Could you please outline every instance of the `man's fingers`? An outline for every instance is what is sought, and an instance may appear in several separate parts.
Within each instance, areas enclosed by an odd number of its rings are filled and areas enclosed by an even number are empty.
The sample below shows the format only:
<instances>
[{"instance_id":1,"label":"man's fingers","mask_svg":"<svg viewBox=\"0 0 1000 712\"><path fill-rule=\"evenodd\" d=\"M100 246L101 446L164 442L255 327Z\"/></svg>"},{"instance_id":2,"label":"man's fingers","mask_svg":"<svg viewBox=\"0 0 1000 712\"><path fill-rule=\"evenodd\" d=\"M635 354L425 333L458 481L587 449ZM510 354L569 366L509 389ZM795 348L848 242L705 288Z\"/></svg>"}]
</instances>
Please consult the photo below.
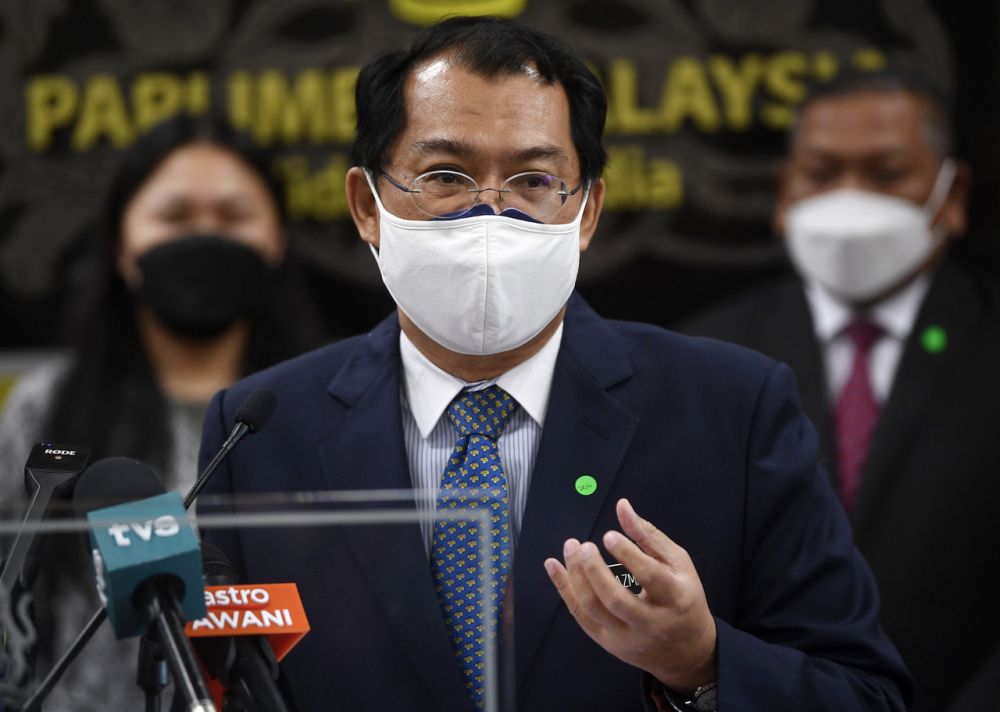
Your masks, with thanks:
<instances>
[{"instance_id":1,"label":"man's fingers","mask_svg":"<svg viewBox=\"0 0 1000 712\"><path fill-rule=\"evenodd\" d=\"M565 566L551 567L548 563L546 567L550 572L550 578L555 575L554 582L569 611L585 631L600 642L601 637L607 632L619 629L622 623L606 609L586 575L584 568L588 562L603 565L601 557L592 543L581 545L576 539L569 539L564 546Z\"/></svg>"},{"instance_id":2,"label":"man's fingers","mask_svg":"<svg viewBox=\"0 0 1000 712\"><path fill-rule=\"evenodd\" d=\"M665 605L672 605L683 591L683 586L673 570L663 562L645 553L634 543L618 532L610 531L604 535L604 543L610 554L630 571L641 586L650 602Z\"/></svg>"},{"instance_id":3,"label":"man's fingers","mask_svg":"<svg viewBox=\"0 0 1000 712\"><path fill-rule=\"evenodd\" d=\"M637 544L642 551L654 558L666 564L673 570L677 570L683 566L688 557L684 549L678 545L666 535L649 522L641 518L626 499L622 499L617 502L616 510L619 521L625 534Z\"/></svg>"},{"instance_id":4,"label":"man's fingers","mask_svg":"<svg viewBox=\"0 0 1000 712\"><path fill-rule=\"evenodd\" d=\"M595 623L603 628L613 624L613 616L607 611L593 587L585 571L586 566L595 564L603 565L602 558L594 545L589 542L582 544L571 538L564 548L564 557L569 578L581 613Z\"/></svg>"},{"instance_id":5,"label":"man's fingers","mask_svg":"<svg viewBox=\"0 0 1000 712\"><path fill-rule=\"evenodd\" d=\"M584 545L593 549L593 554L581 563L581 568L589 584L603 608L618 623L633 627L643 627L649 624L644 612L645 606L636 597L619 582L598 553L595 544Z\"/></svg>"},{"instance_id":6,"label":"man's fingers","mask_svg":"<svg viewBox=\"0 0 1000 712\"><path fill-rule=\"evenodd\" d=\"M568 572L556 558L549 558L544 561L544 566L549 577L563 601L571 611L577 606L569 580Z\"/></svg>"}]
</instances>

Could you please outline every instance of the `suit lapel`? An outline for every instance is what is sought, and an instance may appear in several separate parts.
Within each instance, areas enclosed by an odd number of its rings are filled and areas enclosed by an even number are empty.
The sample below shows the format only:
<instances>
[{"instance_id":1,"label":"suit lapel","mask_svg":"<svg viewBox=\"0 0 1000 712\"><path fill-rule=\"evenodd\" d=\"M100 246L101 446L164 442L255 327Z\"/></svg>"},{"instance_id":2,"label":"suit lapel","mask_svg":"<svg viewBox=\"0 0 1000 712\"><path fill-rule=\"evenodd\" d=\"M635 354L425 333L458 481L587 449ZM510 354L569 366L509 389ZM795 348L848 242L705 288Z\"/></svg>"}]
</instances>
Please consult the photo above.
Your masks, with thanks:
<instances>
[{"instance_id":1,"label":"suit lapel","mask_svg":"<svg viewBox=\"0 0 1000 712\"><path fill-rule=\"evenodd\" d=\"M614 506L606 500L638 424L637 417L608 395L607 389L631 376L631 362L617 344L615 333L576 296L567 311L566 324L555 371L547 414L515 556L514 581L515 638L517 678L519 688L542 642L561 601L544 570L543 559L552 556L561 557L565 538L591 539L598 516L605 507ZM582 475L592 475L597 481L597 492L586 497L576 492L575 481ZM517 606L517 601L531 601L530 605Z\"/></svg>"},{"instance_id":2,"label":"suit lapel","mask_svg":"<svg viewBox=\"0 0 1000 712\"><path fill-rule=\"evenodd\" d=\"M961 278L956 266L945 260L940 266L907 340L890 392L890 396L881 413L863 475L853 518L857 541L861 541L877 515L881 503L889 494L901 469L902 452L906 447L919 417L926 412L926 400L941 372L966 343L980 317L979 301L970 282ZM944 351L934 352L923 347L923 334L930 327L941 328L948 338Z\"/></svg>"},{"instance_id":3,"label":"suit lapel","mask_svg":"<svg viewBox=\"0 0 1000 712\"><path fill-rule=\"evenodd\" d=\"M366 343L360 346L329 385L328 391L335 404L335 415L318 445L325 476L331 490L412 489L402 427L398 322L394 314L371 332ZM428 689L438 694L437 709L464 709L470 702L446 632L432 580L420 530L417 524L342 527L358 566L375 593L390 626L413 665L425 681ZM412 512L412 501L403 506Z\"/></svg>"}]
</instances>

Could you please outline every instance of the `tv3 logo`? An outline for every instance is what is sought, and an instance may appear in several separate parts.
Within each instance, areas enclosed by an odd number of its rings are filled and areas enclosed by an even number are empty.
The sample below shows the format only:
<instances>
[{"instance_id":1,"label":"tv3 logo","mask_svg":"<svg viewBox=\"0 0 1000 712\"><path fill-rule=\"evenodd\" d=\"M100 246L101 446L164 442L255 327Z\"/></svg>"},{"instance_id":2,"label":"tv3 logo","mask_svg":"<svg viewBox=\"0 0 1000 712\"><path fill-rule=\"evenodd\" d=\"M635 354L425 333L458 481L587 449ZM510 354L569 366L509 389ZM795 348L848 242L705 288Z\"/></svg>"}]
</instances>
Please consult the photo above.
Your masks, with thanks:
<instances>
[{"instance_id":1,"label":"tv3 logo","mask_svg":"<svg viewBox=\"0 0 1000 712\"><path fill-rule=\"evenodd\" d=\"M144 542L149 542L155 537L167 538L178 535L180 531L180 524L173 515L165 515L154 519L140 522L117 523L110 526L107 531L113 538L116 545L120 547L127 547L132 545L133 536Z\"/></svg>"}]
</instances>

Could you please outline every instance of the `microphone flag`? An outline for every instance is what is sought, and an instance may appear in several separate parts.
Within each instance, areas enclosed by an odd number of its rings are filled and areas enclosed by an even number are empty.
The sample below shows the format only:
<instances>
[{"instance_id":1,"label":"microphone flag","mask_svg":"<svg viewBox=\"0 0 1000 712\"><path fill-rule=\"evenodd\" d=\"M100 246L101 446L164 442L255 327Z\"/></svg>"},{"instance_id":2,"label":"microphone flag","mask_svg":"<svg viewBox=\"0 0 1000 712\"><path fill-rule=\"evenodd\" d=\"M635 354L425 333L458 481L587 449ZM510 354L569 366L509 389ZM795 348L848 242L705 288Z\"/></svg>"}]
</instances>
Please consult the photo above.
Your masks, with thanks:
<instances>
[{"instance_id":1,"label":"microphone flag","mask_svg":"<svg viewBox=\"0 0 1000 712\"><path fill-rule=\"evenodd\" d=\"M90 535L98 590L118 639L141 635L146 632L146 625L132 603L132 594L146 578L167 574L178 579L184 589L176 591L184 620L201 619L206 613L204 598L200 546L187 517L181 495L171 492L128 503L91 511L86 515L91 523Z\"/></svg>"},{"instance_id":2,"label":"microphone flag","mask_svg":"<svg viewBox=\"0 0 1000 712\"><path fill-rule=\"evenodd\" d=\"M185 632L189 639L208 638L233 638L237 636L255 636L270 648L276 662L280 662L310 629L296 585L292 583L250 584L205 586L204 596L207 613L204 618L187 622ZM225 686L202 665L212 697L218 709L224 709Z\"/></svg>"},{"instance_id":3,"label":"microphone flag","mask_svg":"<svg viewBox=\"0 0 1000 712\"><path fill-rule=\"evenodd\" d=\"M207 612L205 617L186 623L186 634L189 638L245 636L265 636L278 662L309 632L310 628L296 585L292 583L272 584L246 584L226 586L205 586L204 599Z\"/></svg>"}]
</instances>

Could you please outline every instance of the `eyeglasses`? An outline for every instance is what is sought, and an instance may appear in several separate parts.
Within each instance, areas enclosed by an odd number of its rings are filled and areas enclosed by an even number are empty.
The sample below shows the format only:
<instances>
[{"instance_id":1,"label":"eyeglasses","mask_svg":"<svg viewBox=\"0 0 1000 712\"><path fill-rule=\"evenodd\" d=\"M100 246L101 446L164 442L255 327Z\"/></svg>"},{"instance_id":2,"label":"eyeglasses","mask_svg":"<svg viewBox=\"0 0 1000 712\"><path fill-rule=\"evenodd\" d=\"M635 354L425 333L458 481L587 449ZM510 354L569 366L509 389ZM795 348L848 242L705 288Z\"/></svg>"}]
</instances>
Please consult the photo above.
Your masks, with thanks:
<instances>
[{"instance_id":1,"label":"eyeglasses","mask_svg":"<svg viewBox=\"0 0 1000 712\"><path fill-rule=\"evenodd\" d=\"M559 177L541 172L523 172L507 178L499 188L480 188L473 178L458 171L446 170L437 170L424 173L415 178L409 188L382 171L382 175L399 190L409 193L415 206L427 216L441 218L457 218L468 212L481 202L481 194L487 191L497 192L504 207L515 208L538 220L543 220L556 212L583 187L583 181L571 191Z\"/></svg>"}]
</instances>

